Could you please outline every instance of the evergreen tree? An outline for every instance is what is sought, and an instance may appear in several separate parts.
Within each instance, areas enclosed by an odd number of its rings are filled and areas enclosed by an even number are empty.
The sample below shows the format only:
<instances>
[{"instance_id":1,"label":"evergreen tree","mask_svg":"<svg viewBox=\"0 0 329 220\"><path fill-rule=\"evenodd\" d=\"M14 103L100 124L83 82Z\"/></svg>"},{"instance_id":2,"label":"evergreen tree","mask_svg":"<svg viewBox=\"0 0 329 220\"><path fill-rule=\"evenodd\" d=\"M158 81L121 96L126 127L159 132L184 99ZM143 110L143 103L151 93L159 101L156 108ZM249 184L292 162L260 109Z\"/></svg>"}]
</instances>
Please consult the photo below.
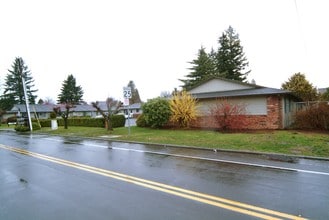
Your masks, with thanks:
<instances>
[{"instance_id":1,"label":"evergreen tree","mask_svg":"<svg viewBox=\"0 0 329 220\"><path fill-rule=\"evenodd\" d=\"M216 57L216 68L217 74L225 78L244 82L247 78L247 76L250 71L245 71L249 64L247 60L243 51L243 47L241 46L239 36L230 25L229 28L224 32L222 34L218 41L220 45L217 52Z\"/></svg>"},{"instance_id":2,"label":"evergreen tree","mask_svg":"<svg viewBox=\"0 0 329 220\"><path fill-rule=\"evenodd\" d=\"M188 89L189 89L195 85L209 77L214 76L216 75L215 66L214 62L212 58L214 57L213 51L212 49L212 53L208 55L205 50L205 49L202 45L198 52L197 58L195 59L191 62L189 62L192 66L190 69L189 67L190 73L184 77L188 78L186 79L180 79L180 81L184 83L183 88Z\"/></svg>"},{"instance_id":3,"label":"evergreen tree","mask_svg":"<svg viewBox=\"0 0 329 220\"><path fill-rule=\"evenodd\" d=\"M81 86L77 86L76 84L76 80L72 74L71 74L66 78L68 79L64 80L62 85L61 92L58 96L58 103L67 103L75 105L78 104L82 103L83 101L82 96L83 98L83 91Z\"/></svg>"},{"instance_id":4,"label":"evergreen tree","mask_svg":"<svg viewBox=\"0 0 329 220\"><path fill-rule=\"evenodd\" d=\"M9 72L6 77L4 86L3 103L6 103L5 106L6 109L10 108L15 104L24 104L25 102L24 90L23 88L22 77L24 78L25 82L26 90L29 101L29 103L34 104L35 104L35 100L37 96L33 94L38 91L35 89L33 89L34 85L34 81L31 75L31 73L21 57L17 57L14 62L12 66L12 69L7 71Z\"/></svg>"},{"instance_id":5,"label":"evergreen tree","mask_svg":"<svg viewBox=\"0 0 329 220\"><path fill-rule=\"evenodd\" d=\"M312 101L317 100L318 96L317 90L316 89L306 78L304 74L300 73L295 73L294 75L289 78L287 82L283 83L281 87L294 93L294 94L300 98L304 101Z\"/></svg>"},{"instance_id":6,"label":"evergreen tree","mask_svg":"<svg viewBox=\"0 0 329 220\"><path fill-rule=\"evenodd\" d=\"M130 99L129 98L129 103L130 105L136 103L141 103L141 101L138 90L135 85L135 83L131 80L130 82L129 80L128 87L132 88L131 89L131 94L132 92L131 96L132 95Z\"/></svg>"},{"instance_id":7,"label":"evergreen tree","mask_svg":"<svg viewBox=\"0 0 329 220\"><path fill-rule=\"evenodd\" d=\"M190 73L184 77L187 79L180 79L180 81L184 83L183 88L188 90L189 89L198 83L210 77L221 77L229 79L234 80L245 82L250 71L246 71L246 69L249 65L244 53L243 48L240 43L239 35L235 33L234 29L230 26L222 35L218 40L219 46L217 50L212 49L210 53L206 52L204 47L201 47L198 52L197 58L190 62L189 62L192 66L190 69L189 67Z\"/></svg>"}]
</instances>

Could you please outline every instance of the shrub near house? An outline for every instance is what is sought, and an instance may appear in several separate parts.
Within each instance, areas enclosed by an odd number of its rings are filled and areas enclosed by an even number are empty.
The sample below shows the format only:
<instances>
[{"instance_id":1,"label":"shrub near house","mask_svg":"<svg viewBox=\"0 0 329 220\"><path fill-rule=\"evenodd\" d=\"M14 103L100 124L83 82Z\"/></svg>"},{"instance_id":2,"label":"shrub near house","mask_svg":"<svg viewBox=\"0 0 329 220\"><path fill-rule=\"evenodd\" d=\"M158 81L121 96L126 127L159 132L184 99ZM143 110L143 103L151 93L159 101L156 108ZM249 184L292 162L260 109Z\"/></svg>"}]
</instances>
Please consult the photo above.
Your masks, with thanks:
<instances>
[{"instance_id":1,"label":"shrub near house","mask_svg":"<svg viewBox=\"0 0 329 220\"><path fill-rule=\"evenodd\" d=\"M320 103L312 105L308 107L303 110L297 112L295 116L295 122L294 124L295 128L302 129L310 129L325 130L329 130L329 106L327 102L322 102L324 103Z\"/></svg>"},{"instance_id":2,"label":"shrub near house","mask_svg":"<svg viewBox=\"0 0 329 220\"><path fill-rule=\"evenodd\" d=\"M213 117L215 122L219 128L224 130L231 129L235 129L243 127L245 127L248 125L247 120L244 116L246 114L245 105L242 103L233 103L231 102L227 99L218 99L213 105L209 107L209 109L211 117Z\"/></svg>"},{"instance_id":3,"label":"shrub near house","mask_svg":"<svg viewBox=\"0 0 329 220\"><path fill-rule=\"evenodd\" d=\"M142 119L138 119L141 121L142 120L144 121L146 126L149 126L155 128L159 128L165 126L168 122L170 118L171 114L171 110L170 107L169 102L167 99L163 98L155 98L150 100L146 103L144 103L142 107L143 113Z\"/></svg>"}]
</instances>

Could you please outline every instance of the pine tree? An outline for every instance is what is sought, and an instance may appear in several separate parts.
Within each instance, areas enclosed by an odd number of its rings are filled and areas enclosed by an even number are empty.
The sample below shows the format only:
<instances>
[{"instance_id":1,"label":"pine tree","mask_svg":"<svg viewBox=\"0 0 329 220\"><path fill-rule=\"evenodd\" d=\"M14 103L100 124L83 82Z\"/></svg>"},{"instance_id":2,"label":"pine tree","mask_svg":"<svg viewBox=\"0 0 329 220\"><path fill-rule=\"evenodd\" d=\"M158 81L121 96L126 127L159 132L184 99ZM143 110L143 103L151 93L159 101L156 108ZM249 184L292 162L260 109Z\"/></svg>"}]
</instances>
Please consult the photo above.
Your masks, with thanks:
<instances>
[{"instance_id":1,"label":"pine tree","mask_svg":"<svg viewBox=\"0 0 329 220\"><path fill-rule=\"evenodd\" d=\"M5 81L4 89L4 93L2 99L7 101L5 102L10 104L8 105L20 104L24 104L25 102L24 90L23 88L22 77L24 78L25 82L26 90L29 101L29 103L34 104L35 104L35 100L37 96L33 94L39 90L33 89L34 85L34 81L31 75L31 73L21 57L17 57L14 62L12 66L12 70L8 70L9 73L7 75ZM7 109L10 106L6 106Z\"/></svg>"},{"instance_id":2,"label":"pine tree","mask_svg":"<svg viewBox=\"0 0 329 220\"><path fill-rule=\"evenodd\" d=\"M218 41L220 45L217 52L216 57L216 70L219 75L223 75L224 78L241 81L243 82L247 80L247 76L250 71L245 71L249 64L247 60L243 51L243 47L241 46L239 36L230 25L229 28L224 32L222 34Z\"/></svg>"},{"instance_id":3,"label":"pine tree","mask_svg":"<svg viewBox=\"0 0 329 220\"><path fill-rule=\"evenodd\" d=\"M82 96L83 98L83 91L81 86L77 86L76 84L76 80L72 74L71 74L66 78L68 79L64 80L62 85L61 92L58 96L58 103L68 103L74 105L82 103L83 101Z\"/></svg>"},{"instance_id":4,"label":"pine tree","mask_svg":"<svg viewBox=\"0 0 329 220\"><path fill-rule=\"evenodd\" d=\"M212 57L214 57L212 49L212 53L208 55L205 50L205 49L202 45L198 52L197 58L195 59L191 62L189 62L192 66L190 69L189 67L190 73L184 77L188 78L186 79L180 79L180 81L184 83L183 88L188 89L189 89L200 82L212 76L215 76L216 74L214 61L213 61Z\"/></svg>"}]
</instances>

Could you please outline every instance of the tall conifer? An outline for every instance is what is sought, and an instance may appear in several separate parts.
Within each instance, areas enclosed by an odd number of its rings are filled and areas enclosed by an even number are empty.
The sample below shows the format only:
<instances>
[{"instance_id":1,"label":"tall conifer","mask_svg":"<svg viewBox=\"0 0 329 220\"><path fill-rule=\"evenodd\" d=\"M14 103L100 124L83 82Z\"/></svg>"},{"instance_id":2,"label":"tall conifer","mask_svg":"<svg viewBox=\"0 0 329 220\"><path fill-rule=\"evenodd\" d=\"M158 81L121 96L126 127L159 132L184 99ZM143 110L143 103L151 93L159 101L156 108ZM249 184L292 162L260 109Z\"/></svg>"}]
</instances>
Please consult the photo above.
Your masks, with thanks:
<instances>
[{"instance_id":1,"label":"tall conifer","mask_svg":"<svg viewBox=\"0 0 329 220\"><path fill-rule=\"evenodd\" d=\"M246 57L240 42L239 36L230 25L226 31L222 33L222 36L218 39L219 47L216 56L216 69L217 73L227 79L236 80L244 82L247 80L247 76L251 70L246 70L249 64Z\"/></svg>"},{"instance_id":2,"label":"tall conifer","mask_svg":"<svg viewBox=\"0 0 329 220\"><path fill-rule=\"evenodd\" d=\"M23 87L22 78L23 77L25 81L26 90L29 101L29 103L34 104L37 96L35 94L38 90L32 88L36 85L33 85L34 81L31 75L31 73L28 69L27 65L25 65L24 60L20 57L16 57L11 70L8 70L9 73L6 76L4 87L4 93L2 98L12 104L10 105L17 104L23 104L25 103L25 99Z\"/></svg>"}]
</instances>

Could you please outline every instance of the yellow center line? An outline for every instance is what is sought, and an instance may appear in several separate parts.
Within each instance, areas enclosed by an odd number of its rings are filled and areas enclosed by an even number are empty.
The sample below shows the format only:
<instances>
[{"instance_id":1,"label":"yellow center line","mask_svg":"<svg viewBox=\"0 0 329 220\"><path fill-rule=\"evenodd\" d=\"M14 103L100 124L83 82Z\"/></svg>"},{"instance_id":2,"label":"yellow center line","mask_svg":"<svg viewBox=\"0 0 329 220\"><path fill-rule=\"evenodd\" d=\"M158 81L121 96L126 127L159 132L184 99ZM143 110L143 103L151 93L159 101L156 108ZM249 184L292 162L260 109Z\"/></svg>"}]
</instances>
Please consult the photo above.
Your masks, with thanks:
<instances>
[{"instance_id":1,"label":"yellow center line","mask_svg":"<svg viewBox=\"0 0 329 220\"><path fill-rule=\"evenodd\" d=\"M54 163L90 172L115 179L123 181L144 187L163 192L184 198L196 201L218 207L251 216L257 217L263 219L268 219L275 220L284 218L285 219L304 220L305 218L272 210L259 207L215 196L168 185L161 183L140 178L120 173L87 165L57 158L21 149L0 144L0 148L21 154L26 155L48 161Z\"/></svg>"}]
</instances>

